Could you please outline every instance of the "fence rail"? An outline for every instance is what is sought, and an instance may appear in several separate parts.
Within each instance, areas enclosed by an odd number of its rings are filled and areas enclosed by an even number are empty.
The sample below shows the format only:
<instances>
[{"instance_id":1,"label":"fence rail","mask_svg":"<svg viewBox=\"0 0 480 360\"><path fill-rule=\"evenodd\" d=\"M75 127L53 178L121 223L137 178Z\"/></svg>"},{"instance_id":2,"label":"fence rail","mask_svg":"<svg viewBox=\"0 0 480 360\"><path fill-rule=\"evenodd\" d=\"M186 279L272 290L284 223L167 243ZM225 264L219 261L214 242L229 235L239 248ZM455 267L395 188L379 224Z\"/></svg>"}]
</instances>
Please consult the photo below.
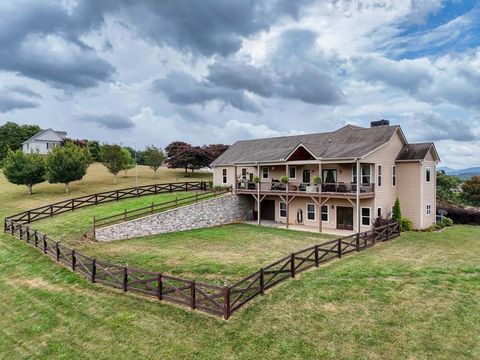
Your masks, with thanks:
<instances>
[{"instance_id":1,"label":"fence rail","mask_svg":"<svg viewBox=\"0 0 480 360\"><path fill-rule=\"evenodd\" d=\"M221 188L199 193L198 192L192 195L180 198L176 198L173 200L160 203L151 203L151 205L131 210L125 210L116 214L100 218L93 217L92 232L94 236L97 228L106 226L134 219L151 214L198 202L199 201L209 199L225 193L231 192L231 188Z\"/></svg>"},{"instance_id":2,"label":"fence rail","mask_svg":"<svg viewBox=\"0 0 480 360\"><path fill-rule=\"evenodd\" d=\"M366 232L325 242L293 253L266 266L247 276L231 286L219 286L173 276L168 274L152 272L111 263L87 256L52 239L47 235L31 228L28 224L16 222L10 219L4 219L4 231L25 241L56 261L79 273L93 283L99 283L121 289L125 292L135 292L164 301L170 302L196 309L228 319L234 312L259 295L263 295L267 289L310 268L317 267L321 264L335 258L339 258L351 252L365 250L379 242L389 240L400 235L399 224L395 222Z\"/></svg>"},{"instance_id":3,"label":"fence rail","mask_svg":"<svg viewBox=\"0 0 480 360\"><path fill-rule=\"evenodd\" d=\"M28 223L53 216L80 208L97 205L103 203L136 197L181 191L206 191L208 187L208 182L201 181L199 182L184 182L166 183L147 185L121 189L98 193L70 199L28 210L11 216L6 218L18 223Z\"/></svg>"}]
</instances>

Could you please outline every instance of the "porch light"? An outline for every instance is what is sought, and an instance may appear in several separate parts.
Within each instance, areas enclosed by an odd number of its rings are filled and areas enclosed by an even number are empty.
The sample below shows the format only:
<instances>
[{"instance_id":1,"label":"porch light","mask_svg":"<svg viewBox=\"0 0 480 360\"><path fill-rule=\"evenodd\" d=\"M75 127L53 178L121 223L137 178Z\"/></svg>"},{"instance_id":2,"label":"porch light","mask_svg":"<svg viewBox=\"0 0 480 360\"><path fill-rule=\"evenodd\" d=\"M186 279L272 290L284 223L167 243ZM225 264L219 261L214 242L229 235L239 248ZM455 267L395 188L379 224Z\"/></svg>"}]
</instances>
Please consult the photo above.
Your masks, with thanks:
<instances>
[{"instance_id":1,"label":"porch light","mask_svg":"<svg viewBox=\"0 0 480 360\"><path fill-rule=\"evenodd\" d=\"M332 211L335 207L334 205L331 205L331 206Z\"/></svg>"}]
</instances>

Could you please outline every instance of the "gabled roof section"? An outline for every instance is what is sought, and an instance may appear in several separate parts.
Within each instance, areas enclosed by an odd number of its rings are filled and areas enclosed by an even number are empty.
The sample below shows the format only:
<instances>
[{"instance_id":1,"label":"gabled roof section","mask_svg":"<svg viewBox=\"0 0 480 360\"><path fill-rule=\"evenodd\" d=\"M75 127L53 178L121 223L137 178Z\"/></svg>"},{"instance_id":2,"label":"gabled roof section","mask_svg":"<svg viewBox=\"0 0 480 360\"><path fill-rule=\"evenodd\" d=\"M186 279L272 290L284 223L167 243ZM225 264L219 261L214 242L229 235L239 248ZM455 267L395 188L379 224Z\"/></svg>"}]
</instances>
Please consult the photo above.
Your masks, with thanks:
<instances>
[{"instance_id":1,"label":"gabled roof section","mask_svg":"<svg viewBox=\"0 0 480 360\"><path fill-rule=\"evenodd\" d=\"M56 131L50 128L48 129L42 130L37 133L29 138L25 141L24 140L23 144L31 142L37 139L43 135L50 131L54 133L58 136L60 140L65 139L67 136L67 132L63 131Z\"/></svg>"},{"instance_id":2,"label":"gabled roof section","mask_svg":"<svg viewBox=\"0 0 480 360\"><path fill-rule=\"evenodd\" d=\"M414 143L412 144L408 144L404 146L397 157L396 161L404 162L407 161L421 161L425 159L429 153L431 151L435 160L440 161L439 155L433 143Z\"/></svg>"},{"instance_id":3,"label":"gabled roof section","mask_svg":"<svg viewBox=\"0 0 480 360\"><path fill-rule=\"evenodd\" d=\"M292 153L300 143L311 152L316 158L329 159L347 159L360 158L371 152L390 140L397 130L400 130L400 126L379 126L371 128L364 128L352 125L347 125L337 130L330 132L270 138L240 141L235 143L210 165L212 166L227 165L262 162L282 162Z\"/></svg>"},{"instance_id":4,"label":"gabled roof section","mask_svg":"<svg viewBox=\"0 0 480 360\"><path fill-rule=\"evenodd\" d=\"M285 159L286 161L293 160L313 160L316 158L314 154L303 144L299 143L287 156Z\"/></svg>"}]
</instances>

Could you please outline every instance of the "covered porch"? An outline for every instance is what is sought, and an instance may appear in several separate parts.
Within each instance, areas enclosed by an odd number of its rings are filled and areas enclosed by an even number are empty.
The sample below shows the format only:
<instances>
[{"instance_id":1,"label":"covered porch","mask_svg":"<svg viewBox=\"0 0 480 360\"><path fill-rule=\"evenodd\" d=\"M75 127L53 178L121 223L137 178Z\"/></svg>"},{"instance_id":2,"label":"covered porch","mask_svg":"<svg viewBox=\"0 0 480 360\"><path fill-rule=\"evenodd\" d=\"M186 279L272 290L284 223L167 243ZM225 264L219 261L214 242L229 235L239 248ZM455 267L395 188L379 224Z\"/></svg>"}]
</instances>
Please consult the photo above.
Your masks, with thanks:
<instances>
[{"instance_id":1,"label":"covered porch","mask_svg":"<svg viewBox=\"0 0 480 360\"><path fill-rule=\"evenodd\" d=\"M273 221L269 220L262 220L261 225L258 225L258 221L245 221L244 223L252 225L262 226L276 228L293 230L298 231L302 231L314 233L318 233L318 227L309 225L297 224L292 224L287 227L286 224ZM334 229L326 228L321 232L329 235L340 236L348 236L356 233L350 230Z\"/></svg>"}]
</instances>

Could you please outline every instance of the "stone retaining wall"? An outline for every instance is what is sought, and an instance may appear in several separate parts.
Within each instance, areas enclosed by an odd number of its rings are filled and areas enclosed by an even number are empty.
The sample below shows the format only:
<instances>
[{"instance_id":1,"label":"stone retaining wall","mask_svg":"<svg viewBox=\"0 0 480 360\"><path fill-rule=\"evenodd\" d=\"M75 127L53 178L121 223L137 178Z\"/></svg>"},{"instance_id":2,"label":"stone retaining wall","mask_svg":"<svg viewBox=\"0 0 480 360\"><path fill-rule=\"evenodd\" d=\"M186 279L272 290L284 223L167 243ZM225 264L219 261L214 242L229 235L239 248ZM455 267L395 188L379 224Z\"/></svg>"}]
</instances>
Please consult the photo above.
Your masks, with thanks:
<instances>
[{"instance_id":1,"label":"stone retaining wall","mask_svg":"<svg viewBox=\"0 0 480 360\"><path fill-rule=\"evenodd\" d=\"M117 240L164 233L216 226L242 221L246 219L247 213L251 208L250 197L240 195L230 194L224 196L177 208L130 221L96 229L96 238L100 241Z\"/></svg>"}]
</instances>

